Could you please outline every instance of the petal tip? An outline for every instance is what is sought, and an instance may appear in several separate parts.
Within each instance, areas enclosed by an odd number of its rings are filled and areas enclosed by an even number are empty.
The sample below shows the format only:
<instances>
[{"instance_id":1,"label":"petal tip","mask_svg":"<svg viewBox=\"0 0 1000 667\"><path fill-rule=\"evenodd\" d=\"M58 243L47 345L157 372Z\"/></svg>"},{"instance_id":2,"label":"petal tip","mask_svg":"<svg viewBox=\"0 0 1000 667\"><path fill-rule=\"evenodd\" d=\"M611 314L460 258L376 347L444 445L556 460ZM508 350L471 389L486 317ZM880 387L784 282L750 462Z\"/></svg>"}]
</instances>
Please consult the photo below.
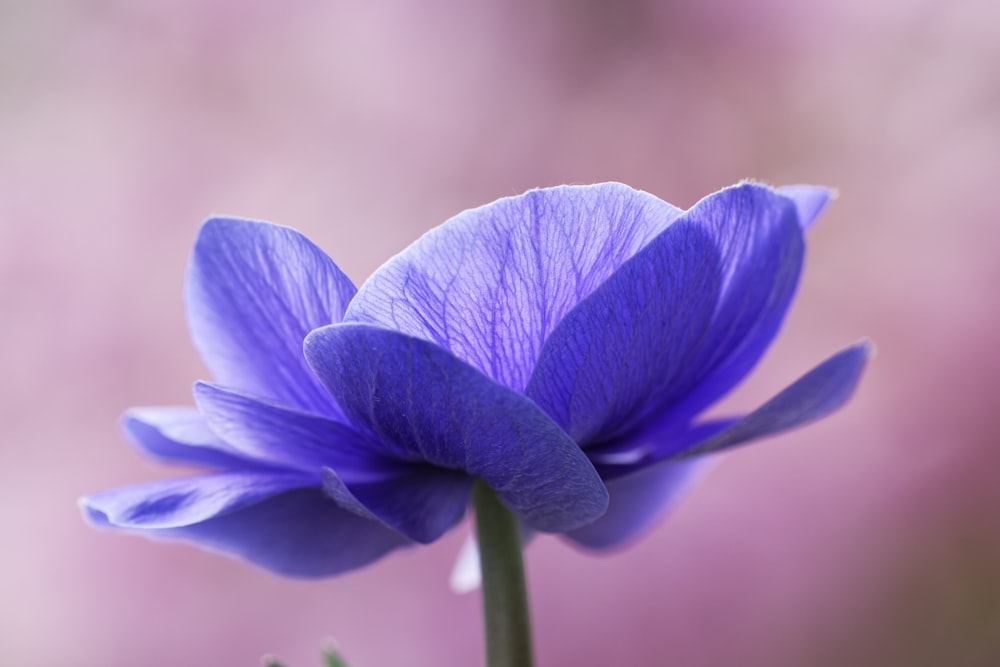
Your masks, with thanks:
<instances>
[{"instance_id":1,"label":"petal tip","mask_svg":"<svg viewBox=\"0 0 1000 667\"><path fill-rule=\"evenodd\" d=\"M214 215L205 219L201 224L197 233L188 270L189 274L197 272L199 262L204 261L217 253L221 243L228 247L234 243L238 243L237 239L248 238L259 235L266 230L278 230L289 229L283 226L270 222L232 216Z\"/></svg>"},{"instance_id":2,"label":"petal tip","mask_svg":"<svg viewBox=\"0 0 1000 667\"><path fill-rule=\"evenodd\" d=\"M151 425L149 420L146 416L147 409L139 407L134 407L126 410L120 417L118 423L118 430L126 440L141 451L151 453L145 445L151 430L159 432L160 428Z\"/></svg>"},{"instance_id":3,"label":"petal tip","mask_svg":"<svg viewBox=\"0 0 1000 667\"><path fill-rule=\"evenodd\" d=\"M196 235L192 256L192 264L197 261L198 255L203 252L206 245L211 244L217 237L230 235L236 230L250 222L239 218L226 216L211 216L202 221ZM194 268L189 266L189 272Z\"/></svg>"},{"instance_id":4,"label":"petal tip","mask_svg":"<svg viewBox=\"0 0 1000 667\"><path fill-rule=\"evenodd\" d=\"M139 418L136 408L129 408L119 416L118 425L119 430L129 441L133 441L137 438L135 432L138 427Z\"/></svg>"},{"instance_id":5,"label":"petal tip","mask_svg":"<svg viewBox=\"0 0 1000 667\"><path fill-rule=\"evenodd\" d=\"M870 360L874 358L877 353L877 347L870 338L864 338L835 354L830 360L837 359L853 358L854 374L858 376Z\"/></svg>"},{"instance_id":6,"label":"petal tip","mask_svg":"<svg viewBox=\"0 0 1000 667\"><path fill-rule=\"evenodd\" d=\"M878 350L876 344L870 338L865 338L856 343L854 347L858 349L864 356L866 360L873 359L877 354Z\"/></svg>"},{"instance_id":7,"label":"petal tip","mask_svg":"<svg viewBox=\"0 0 1000 667\"><path fill-rule=\"evenodd\" d=\"M267 225L272 224L266 222L233 216L221 215L211 215L203 221L200 228L200 232L206 232L220 231L229 228Z\"/></svg>"},{"instance_id":8,"label":"petal tip","mask_svg":"<svg viewBox=\"0 0 1000 667\"><path fill-rule=\"evenodd\" d=\"M803 230L809 229L820 215L834 199L839 198L839 191L832 187L803 184L795 184L776 188L779 194L789 199L794 203L798 216L800 225Z\"/></svg>"},{"instance_id":9,"label":"petal tip","mask_svg":"<svg viewBox=\"0 0 1000 667\"><path fill-rule=\"evenodd\" d=\"M210 392L219 385L202 380L197 380L192 385L192 396L196 404L197 405L200 398L204 397L209 392Z\"/></svg>"},{"instance_id":10,"label":"petal tip","mask_svg":"<svg viewBox=\"0 0 1000 667\"><path fill-rule=\"evenodd\" d=\"M95 503L93 496L83 496L77 499L77 505L82 514L85 521L92 526L100 528L106 528L115 525L109 514Z\"/></svg>"}]
</instances>

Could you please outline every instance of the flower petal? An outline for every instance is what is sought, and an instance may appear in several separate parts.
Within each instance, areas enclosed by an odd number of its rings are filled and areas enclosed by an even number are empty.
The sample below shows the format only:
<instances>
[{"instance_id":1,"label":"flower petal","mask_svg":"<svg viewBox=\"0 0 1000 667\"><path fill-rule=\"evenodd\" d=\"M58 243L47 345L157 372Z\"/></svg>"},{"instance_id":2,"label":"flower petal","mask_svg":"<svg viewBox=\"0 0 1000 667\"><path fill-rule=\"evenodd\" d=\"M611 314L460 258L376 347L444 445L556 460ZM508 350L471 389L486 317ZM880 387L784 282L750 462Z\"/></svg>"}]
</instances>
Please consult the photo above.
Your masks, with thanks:
<instances>
[{"instance_id":1,"label":"flower petal","mask_svg":"<svg viewBox=\"0 0 1000 667\"><path fill-rule=\"evenodd\" d=\"M285 576L317 577L337 574L366 565L394 549L411 544L408 540L378 523L361 518L339 507L316 487L300 487L301 477L257 485L242 474L244 483L254 487L239 495L243 502L218 502L218 491L198 494L203 502L191 504L191 486L172 481L145 485L140 493L130 489L107 492L83 499L81 503L88 519L96 525L138 532L152 538L184 540L241 558ZM177 493L186 499L180 502L188 509L172 516L168 508ZM229 480L219 482L197 477L199 484L228 486L231 493L234 482ZM150 509L157 504L167 511L158 513ZM155 514L160 514L160 520L152 520Z\"/></svg>"},{"instance_id":2,"label":"flower petal","mask_svg":"<svg viewBox=\"0 0 1000 667\"><path fill-rule=\"evenodd\" d=\"M480 588L482 579L478 543L475 534L470 534L465 539L454 564L449 580L449 587L453 593L460 595L472 592Z\"/></svg>"},{"instance_id":3,"label":"flower petal","mask_svg":"<svg viewBox=\"0 0 1000 667\"><path fill-rule=\"evenodd\" d=\"M127 411L122 418L122 428L128 438L143 452L165 462L194 465L220 469L248 467L253 463L234 451L209 428L201 414L192 407L170 406L134 408Z\"/></svg>"},{"instance_id":4,"label":"flower petal","mask_svg":"<svg viewBox=\"0 0 1000 667\"><path fill-rule=\"evenodd\" d=\"M217 382L284 404L323 414L338 414L337 407L309 371L302 354L302 341L311 329L339 321L356 288L327 255L304 236L289 228L247 220L216 218L208 220L201 228L188 269L185 294L192 340Z\"/></svg>"},{"instance_id":5,"label":"flower petal","mask_svg":"<svg viewBox=\"0 0 1000 667\"><path fill-rule=\"evenodd\" d=\"M365 519L339 507L318 489L307 488L292 491L273 497L247 509L211 519L203 523L169 531L166 537L192 540L202 545L235 555L285 576L308 578L333 576L368 565L395 549L413 545L405 537L379 523Z\"/></svg>"},{"instance_id":6,"label":"flower petal","mask_svg":"<svg viewBox=\"0 0 1000 667\"><path fill-rule=\"evenodd\" d=\"M565 186L533 191L461 213L427 234L387 263L365 282L349 308L344 320L376 324L437 343L501 383L519 391L525 388L546 338L563 316L680 214L680 210L653 196L615 182L590 186Z\"/></svg>"},{"instance_id":7,"label":"flower petal","mask_svg":"<svg viewBox=\"0 0 1000 667\"><path fill-rule=\"evenodd\" d=\"M392 446L400 459L431 464L483 478L529 525L546 532L564 531L588 523L604 513L607 494L599 477L579 447L527 398L493 381L437 345L392 331L359 324L343 324L315 330L306 338L305 355L316 372L355 423L367 427Z\"/></svg>"},{"instance_id":8,"label":"flower petal","mask_svg":"<svg viewBox=\"0 0 1000 667\"><path fill-rule=\"evenodd\" d=\"M184 526L203 521L211 517L251 505L267 497L295 488L317 485L316 480L302 474L261 472L226 472L210 475L168 479L101 492L84 498L81 502L89 519L97 524L125 528L158 529Z\"/></svg>"},{"instance_id":9,"label":"flower petal","mask_svg":"<svg viewBox=\"0 0 1000 667\"><path fill-rule=\"evenodd\" d=\"M452 592L459 595L471 592L479 588L482 582L480 554L476 535L473 533L468 535L457 557L453 567L449 582ZM521 543L522 550L527 548L536 535L535 531L520 523Z\"/></svg>"},{"instance_id":10,"label":"flower petal","mask_svg":"<svg viewBox=\"0 0 1000 667\"><path fill-rule=\"evenodd\" d=\"M852 395L873 349L871 342L862 341L837 353L811 370L762 406L715 435L676 454L673 458L684 458L712 453L800 426L826 416L841 407Z\"/></svg>"},{"instance_id":11,"label":"flower petal","mask_svg":"<svg viewBox=\"0 0 1000 667\"><path fill-rule=\"evenodd\" d=\"M195 388L196 400L213 430L250 458L321 475L324 489L339 505L363 517L381 522L418 542L431 543L464 515L472 480L467 475L427 465L412 465L384 455L384 447L373 433L358 430L327 418L291 410L207 383L198 383Z\"/></svg>"},{"instance_id":12,"label":"flower petal","mask_svg":"<svg viewBox=\"0 0 1000 667\"><path fill-rule=\"evenodd\" d=\"M740 420L726 420L698 425L674 439L657 438L657 434L648 432L631 438L631 446L642 448L622 451L643 452L643 460L615 466L610 450L595 450L592 454L606 482L610 498L608 512L596 522L566 534L568 538L587 548L601 549L615 546L633 538L674 505L704 472L715 456L707 456L736 445L777 433L823 417L840 407L853 393L871 350L870 342L862 342L838 353L815 368L763 406ZM709 438L697 438L699 434L714 433Z\"/></svg>"},{"instance_id":13,"label":"flower petal","mask_svg":"<svg viewBox=\"0 0 1000 667\"><path fill-rule=\"evenodd\" d=\"M861 343L838 353L808 373L761 408L740 420L731 419L706 422L672 434L657 430L673 426L668 422L648 428L614 445L588 451L606 483L610 497L608 513L594 523L567 534L568 538L586 547L599 549L615 546L632 538L649 525L674 503L702 472L706 461L716 458L710 455L733 446L770 435L823 417L841 406L853 392L870 351L870 343Z\"/></svg>"},{"instance_id":14,"label":"flower petal","mask_svg":"<svg viewBox=\"0 0 1000 667\"><path fill-rule=\"evenodd\" d=\"M581 304L570 311L548 339L526 393L581 444L614 439L684 400L707 377L734 364L739 372L723 376L726 383L743 375L773 336L794 292L802 260L802 239L790 201L761 186L746 184L729 188L704 199L627 262ZM730 388L717 381L709 390L713 398ZM686 424L692 415L680 414L677 423Z\"/></svg>"},{"instance_id":15,"label":"flower petal","mask_svg":"<svg viewBox=\"0 0 1000 667\"><path fill-rule=\"evenodd\" d=\"M749 216L754 227L746 231L753 235L753 239L740 239L740 230L727 230L723 214L716 219L724 222L716 231L731 247L723 255L729 255L732 274L721 297L713 328L728 335L726 339L715 343L717 353L700 363L705 368L702 377L673 410L676 422L685 423L728 393L745 378L761 359L780 329L796 290L804 253L803 240L788 219L788 209L780 204L770 190L761 186L744 185L722 191L719 195L731 195L729 202L720 202L722 206L735 204L737 212L741 207L751 209ZM823 187L801 185L778 189L781 196L795 204L799 225L810 224L834 194ZM759 200L748 206L740 195L748 195ZM721 197L717 195L705 199L706 203ZM737 225L741 222L737 214L734 221ZM785 191L793 193L794 197L787 196ZM709 207L706 217L711 215Z\"/></svg>"},{"instance_id":16,"label":"flower petal","mask_svg":"<svg viewBox=\"0 0 1000 667\"><path fill-rule=\"evenodd\" d=\"M465 474L428 465L416 465L390 478L348 483L336 472L328 467L322 470L323 489L342 506L362 516L379 521L420 543L431 543L462 519L467 508L473 479Z\"/></svg>"},{"instance_id":17,"label":"flower petal","mask_svg":"<svg viewBox=\"0 0 1000 667\"><path fill-rule=\"evenodd\" d=\"M836 192L829 188L811 185L790 185L777 188L778 193L793 200L796 207L800 225L803 230L809 229L818 217L836 196Z\"/></svg>"},{"instance_id":18,"label":"flower petal","mask_svg":"<svg viewBox=\"0 0 1000 667\"><path fill-rule=\"evenodd\" d=\"M609 505L607 513L595 522L565 534L566 538L581 546L591 549L605 549L619 546L635 538L674 508L703 476L714 462L711 456L647 467L627 476L608 481Z\"/></svg>"},{"instance_id":19,"label":"flower petal","mask_svg":"<svg viewBox=\"0 0 1000 667\"><path fill-rule=\"evenodd\" d=\"M323 466L330 466L350 480L380 478L394 474L395 461L379 455L375 437L329 418L298 411L212 384L199 382L195 386L195 399L210 428L238 451L248 458L273 465L311 472L316 477Z\"/></svg>"},{"instance_id":20,"label":"flower petal","mask_svg":"<svg viewBox=\"0 0 1000 667\"><path fill-rule=\"evenodd\" d=\"M618 440L588 449L587 453L605 483L632 474L653 464L674 457L679 453L707 440L738 422L737 418L709 420L680 428L669 413L663 419L649 421L640 429Z\"/></svg>"}]
</instances>

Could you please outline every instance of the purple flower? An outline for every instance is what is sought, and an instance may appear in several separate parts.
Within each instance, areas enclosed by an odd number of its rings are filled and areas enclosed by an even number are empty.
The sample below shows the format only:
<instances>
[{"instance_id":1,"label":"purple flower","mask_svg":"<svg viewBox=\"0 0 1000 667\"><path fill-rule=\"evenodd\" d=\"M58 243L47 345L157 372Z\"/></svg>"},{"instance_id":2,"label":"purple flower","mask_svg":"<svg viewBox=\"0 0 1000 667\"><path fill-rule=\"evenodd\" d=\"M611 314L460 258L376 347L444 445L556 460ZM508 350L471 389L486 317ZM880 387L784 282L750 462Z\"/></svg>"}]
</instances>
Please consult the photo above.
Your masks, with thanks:
<instances>
[{"instance_id":1,"label":"purple flower","mask_svg":"<svg viewBox=\"0 0 1000 667\"><path fill-rule=\"evenodd\" d=\"M870 349L864 342L837 353L742 419L700 419L701 414L747 375L774 339L794 293L803 260L803 233L829 201L829 191L805 185L778 189L744 183L708 196L686 212L621 184L541 189L461 213L387 262L357 291L326 254L294 230L268 224L231 219L210 219L199 234L187 276L186 296L191 337L217 382L195 384L196 408L149 408L127 413L125 432L141 449L164 460L208 467L216 472L100 493L82 500L88 519L99 525L197 542L291 576L326 576L361 566L400 546L433 541L463 518L474 478L486 481L531 530L559 533L587 548L612 547L636 535L665 510L714 453L818 419L846 402L859 378Z\"/></svg>"}]
</instances>

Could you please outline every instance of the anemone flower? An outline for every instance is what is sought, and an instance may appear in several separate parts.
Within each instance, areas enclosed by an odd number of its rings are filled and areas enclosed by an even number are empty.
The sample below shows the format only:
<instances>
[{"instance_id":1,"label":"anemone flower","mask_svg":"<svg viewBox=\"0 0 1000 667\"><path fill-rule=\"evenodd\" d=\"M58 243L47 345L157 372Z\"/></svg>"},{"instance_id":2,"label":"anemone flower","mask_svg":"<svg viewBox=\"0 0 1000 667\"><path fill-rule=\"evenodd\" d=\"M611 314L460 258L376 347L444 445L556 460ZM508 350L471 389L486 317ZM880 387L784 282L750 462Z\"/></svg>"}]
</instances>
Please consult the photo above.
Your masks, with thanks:
<instances>
[{"instance_id":1,"label":"anemone flower","mask_svg":"<svg viewBox=\"0 0 1000 667\"><path fill-rule=\"evenodd\" d=\"M822 418L843 404L853 392L870 350L863 342L832 355L752 413L729 419L703 419L704 412L746 377L775 338L794 294L803 262L804 233L831 197L827 190L807 185L777 189L747 182L710 195L685 211L619 183L539 189L461 213L425 235L376 271L358 290L326 255L301 234L285 227L231 218L210 219L198 236L187 275L186 300L191 338L216 382L194 385L195 408L141 408L126 413L123 429L135 444L158 459L207 468L208 473L98 493L81 500L87 518L98 525L191 542L239 556L286 576L327 576L360 567L401 546L433 541L463 519L475 479L490 487L526 530L555 533L587 548L604 549L633 538L665 511L715 453Z\"/></svg>"}]
</instances>

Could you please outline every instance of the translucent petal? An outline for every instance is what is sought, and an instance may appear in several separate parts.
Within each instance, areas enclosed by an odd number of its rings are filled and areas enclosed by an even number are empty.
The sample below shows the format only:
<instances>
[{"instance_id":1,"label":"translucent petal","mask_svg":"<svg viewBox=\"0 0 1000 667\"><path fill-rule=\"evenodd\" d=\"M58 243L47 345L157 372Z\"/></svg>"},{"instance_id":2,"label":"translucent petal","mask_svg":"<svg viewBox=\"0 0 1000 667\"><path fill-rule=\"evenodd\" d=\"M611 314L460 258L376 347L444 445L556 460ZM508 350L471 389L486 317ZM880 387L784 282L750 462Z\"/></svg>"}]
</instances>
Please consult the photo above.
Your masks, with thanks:
<instances>
[{"instance_id":1,"label":"translucent petal","mask_svg":"<svg viewBox=\"0 0 1000 667\"><path fill-rule=\"evenodd\" d=\"M809 229L826 207L836 196L836 192L829 188L811 185L788 185L777 188L778 193L793 200L796 206L800 225L803 230Z\"/></svg>"},{"instance_id":2,"label":"translucent petal","mask_svg":"<svg viewBox=\"0 0 1000 667\"><path fill-rule=\"evenodd\" d=\"M481 585L482 579L480 561L480 556L477 539L474 534L470 534L464 541L453 567L449 580L449 586L453 593L461 595L477 590Z\"/></svg>"},{"instance_id":3,"label":"translucent petal","mask_svg":"<svg viewBox=\"0 0 1000 667\"><path fill-rule=\"evenodd\" d=\"M252 461L235 451L212 431L205 422L204 418L194 407L178 406L132 408L123 415L121 424L126 436L143 452L165 462L223 469L248 467L253 465Z\"/></svg>"},{"instance_id":4,"label":"translucent petal","mask_svg":"<svg viewBox=\"0 0 1000 667\"><path fill-rule=\"evenodd\" d=\"M547 337L563 316L680 214L680 210L654 197L615 182L589 186L565 186L533 191L464 212L431 231L387 263L364 283L344 320L376 324L439 344L492 378L518 391L524 389Z\"/></svg>"},{"instance_id":5,"label":"translucent petal","mask_svg":"<svg viewBox=\"0 0 1000 667\"><path fill-rule=\"evenodd\" d=\"M327 255L301 234L291 229L266 223L226 218L208 219L199 233L188 269L185 294L192 340L216 381L249 394L269 398L283 404L323 414L337 414L337 408L309 370L302 354L302 341L312 328L339 322L356 288Z\"/></svg>"}]
</instances>

